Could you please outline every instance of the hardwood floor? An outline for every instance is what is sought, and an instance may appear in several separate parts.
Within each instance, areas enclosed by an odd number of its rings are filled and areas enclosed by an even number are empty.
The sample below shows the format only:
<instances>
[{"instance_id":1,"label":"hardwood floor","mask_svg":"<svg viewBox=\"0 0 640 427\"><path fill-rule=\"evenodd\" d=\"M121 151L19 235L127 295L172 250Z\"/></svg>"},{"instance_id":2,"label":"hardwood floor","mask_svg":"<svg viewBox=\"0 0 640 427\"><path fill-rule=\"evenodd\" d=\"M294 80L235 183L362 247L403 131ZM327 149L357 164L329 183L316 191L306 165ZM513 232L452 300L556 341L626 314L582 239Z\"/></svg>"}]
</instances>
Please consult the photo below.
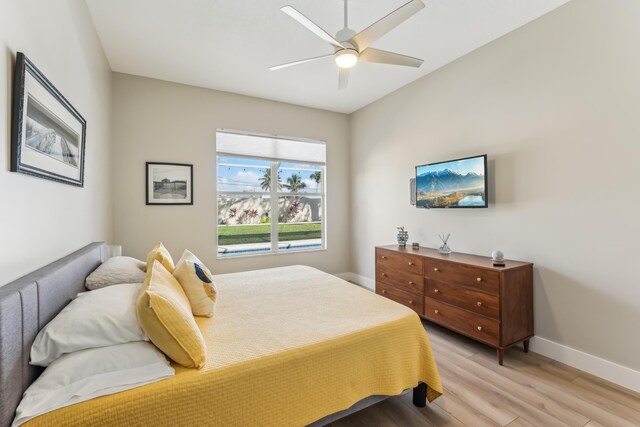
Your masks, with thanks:
<instances>
[{"instance_id":1,"label":"hardwood floor","mask_svg":"<svg viewBox=\"0 0 640 427\"><path fill-rule=\"evenodd\" d=\"M521 346L512 348L506 351L504 366L499 366L496 362L494 350L423 320L432 345L445 391L443 395L423 409L414 407L411 401L411 393L389 399L331 424L331 427L407 427L430 426L507 426L511 427L552 426L585 426L589 427L610 426L640 426L640 393L633 392L573 368L534 353L524 354Z\"/></svg>"}]
</instances>

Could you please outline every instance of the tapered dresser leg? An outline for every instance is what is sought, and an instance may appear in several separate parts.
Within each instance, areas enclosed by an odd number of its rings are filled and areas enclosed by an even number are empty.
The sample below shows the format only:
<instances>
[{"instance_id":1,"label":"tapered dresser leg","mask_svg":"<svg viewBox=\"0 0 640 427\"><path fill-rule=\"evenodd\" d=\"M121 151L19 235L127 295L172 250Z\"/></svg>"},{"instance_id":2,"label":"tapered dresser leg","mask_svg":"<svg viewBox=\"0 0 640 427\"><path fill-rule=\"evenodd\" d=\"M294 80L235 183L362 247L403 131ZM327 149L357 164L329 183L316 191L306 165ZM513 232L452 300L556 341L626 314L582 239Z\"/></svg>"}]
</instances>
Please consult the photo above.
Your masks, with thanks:
<instances>
[{"instance_id":1,"label":"tapered dresser leg","mask_svg":"<svg viewBox=\"0 0 640 427\"><path fill-rule=\"evenodd\" d=\"M527 353L529 352L529 347L530 339L527 339L523 341L524 352Z\"/></svg>"},{"instance_id":2,"label":"tapered dresser leg","mask_svg":"<svg viewBox=\"0 0 640 427\"><path fill-rule=\"evenodd\" d=\"M419 407L426 407L427 385L424 383L419 383L418 386L413 389L413 402L414 406Z\"/></svg>"},{"instance_id":3,"label":"tapered dresser leg","mask_svg":"<svg viewBox=\"0 0 640 427\"><path fill-rule=\"evenodd\" d=\"M497 353L499 365L503 365L504 355L504 349L497 349Z\"/></svg>"}]
</instances>

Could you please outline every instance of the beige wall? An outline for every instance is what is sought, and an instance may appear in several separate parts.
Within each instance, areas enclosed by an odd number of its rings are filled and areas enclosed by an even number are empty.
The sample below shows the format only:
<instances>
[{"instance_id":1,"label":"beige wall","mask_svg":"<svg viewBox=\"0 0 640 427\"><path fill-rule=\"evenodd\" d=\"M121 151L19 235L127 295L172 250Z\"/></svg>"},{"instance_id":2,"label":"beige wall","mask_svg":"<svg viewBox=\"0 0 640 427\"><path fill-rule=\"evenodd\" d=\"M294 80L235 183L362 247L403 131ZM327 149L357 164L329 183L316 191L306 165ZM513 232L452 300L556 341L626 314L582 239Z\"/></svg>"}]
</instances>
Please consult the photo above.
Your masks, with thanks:
<instances>
[{"instance_id":1,"label":"beige wall","mask_svg":"<svg viewBox=\"0 0 640 427\"><path fill-rule=\"evenodd\" d=\"M1 0L0 5L0 135L3 148L0 152L0 271L0 286L83 246L93 241L110 239L112 231L111 188L109 178L111 163L110 137L111 73L84 1L80 0ZM11 104L15 55L18 50L24 52L57 88L87 120L85 179L85 188L79 188L29 176L10 172Z\"/></svg>"},{"instance_id":2,"label":"beige wall","mask_svg":"<svg viewBox=\"0 0 640 427\"><path fill-rule=\"evenodd\" d=\"M396 225L406 225L412 240L434 248L439 243L437 233L451 233L450 245L456 251L488 255L495 249L502 249L507 257L535 262L535 333L539 336L634 369L640 369L640 341L636 338L640 315L640 282L637 265L640 237L640 63L640 2L633 0L576 0L351 115L352 271L374 278L374 245L394 243ZM408 180L414 175L414 165L485 153L489 154L490 208L485 210L418 210L408 205Z\"/></svg>"},{"instance_id":3,"label":"beige wall","mask_svg":"<svg viewBox=\"0 0 640 427\"><path fill-rule=\"evenodd\" d=\"M113 240L123 245L125 254L142 257L156 241L163 240L176 257L188 246L218 273L291 264L309 264L330 272L352 271L370 278L374 277L373 246L394 242L396 225L406 225L413 241L436 247L438 233L450 231L453 250L483 254L499 247L511 258L535 261L536 335L638 370L640 349L632 327L639 322L640 286L634 263L640 232L640 196L638 173L640 122L640 56L635 52L640 44L640 1L577 0L349 116L247 97L110 72L82 0L13 0L0 2L0 68L3 77L0 86L0 134L5 139L0 176L0 285L95 240ZM326 140L328 145L328 251L216 260L214 228L216 215L214 134L217 127ZM8 172L13 62L16 50L24 51L88 120L85 189L81 189ZM491 208L482 211L419 211L409 206L407 183L416 164L484 153L489 153ZM194 163L195 206L144 206L144 161L166 161Z\"/></svg>"},{"instance_id":4,"label":"beige wall","mask_svg":"<svg viewBox=\"0 0 640 427\"><path fill-rule=\"evenodd\" d=\"M349 267L348 193L349 137L348 116L276 102L122 74L114 74L114 115L116 150L115 154L116 172L114 177L116 213L115 217L116 239L127 255L143 258L156 242L163 241L176 260L187 247L205 262L214 273L222 273L295 264L306 264L331 272L346 272ZM216 237L215 132L218 128L292 136L327 141L327 250L319 252L257 256L245 258L216 260ZM194 164L194 206L145 206L145 165L146 161L189 163Z\"/></svg>"}]
</instances>

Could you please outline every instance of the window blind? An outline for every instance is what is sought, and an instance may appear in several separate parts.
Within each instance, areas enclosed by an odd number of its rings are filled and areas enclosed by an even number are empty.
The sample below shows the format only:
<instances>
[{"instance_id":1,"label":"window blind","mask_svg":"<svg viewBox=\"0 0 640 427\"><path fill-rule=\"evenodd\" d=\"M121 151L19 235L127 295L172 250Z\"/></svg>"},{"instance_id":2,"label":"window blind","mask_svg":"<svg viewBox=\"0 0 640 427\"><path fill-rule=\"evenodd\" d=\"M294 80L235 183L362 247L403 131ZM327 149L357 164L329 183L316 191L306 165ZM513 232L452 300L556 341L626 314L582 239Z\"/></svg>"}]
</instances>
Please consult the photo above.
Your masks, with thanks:
<instances>
[{"instance_id":1,"label":"window blind","mask_svg":"<svg viewBox=\"0 0 640 427\"><path fill-rule=\"evenodd\" d=\"M216 133L216 152L220 154L266 158L264 159L322 164L326 164L326 147L324 142L308 141L303 141L276 137L272 136L250 135L238 132L218 130Z\"/></svg>"}]
</instances>

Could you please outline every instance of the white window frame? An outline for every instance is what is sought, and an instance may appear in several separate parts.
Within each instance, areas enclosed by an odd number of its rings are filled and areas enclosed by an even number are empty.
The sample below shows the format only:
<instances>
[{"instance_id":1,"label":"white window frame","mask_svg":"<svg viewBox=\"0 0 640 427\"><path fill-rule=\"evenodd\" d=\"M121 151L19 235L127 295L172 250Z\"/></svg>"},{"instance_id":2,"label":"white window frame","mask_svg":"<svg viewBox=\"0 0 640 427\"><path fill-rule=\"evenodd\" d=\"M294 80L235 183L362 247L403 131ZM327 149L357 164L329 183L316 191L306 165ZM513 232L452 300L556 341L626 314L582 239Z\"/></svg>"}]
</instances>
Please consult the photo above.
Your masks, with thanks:
<instances>
[{"instance_id":1,"label":"white window frame","mask_svg":"<svg viewBox=\"0 0 640 427\"><path fill-rule=\"evenodd\" d=\"M251 156L221 153L216 151L216 210L215 233L215 248L217 260L232 259L242 257L267 256L273 255L292 254L304 252L325 251L327 247L326 230L326 185L327 181L326 174L326 164L322 163L284 159L278 159L255 156ZM270 196L271 250L231 254L220 253L218 240L219 222L218 199L222 196L232 197L253 196ZM321 210L321 243L320 247L292 249L279 249L278 230L280 212L278 202L280 197L294 197L296 196L303 197L307 196L320 198ZM231 158L269 161L270 163L272 181L269 191L262 192L246 191L219 191L217 182L219 166L221 157ZM280 163L297 163L321 166L321 177L320 192L307 192L295 193L278 191L277 178ZM294 140L302 142L325 143L320 141L310 141L305 139L285 138L279 136L245 133L245 135ZM277 177L275 182L272 178Z\"/></svg>"}]
</instances>

